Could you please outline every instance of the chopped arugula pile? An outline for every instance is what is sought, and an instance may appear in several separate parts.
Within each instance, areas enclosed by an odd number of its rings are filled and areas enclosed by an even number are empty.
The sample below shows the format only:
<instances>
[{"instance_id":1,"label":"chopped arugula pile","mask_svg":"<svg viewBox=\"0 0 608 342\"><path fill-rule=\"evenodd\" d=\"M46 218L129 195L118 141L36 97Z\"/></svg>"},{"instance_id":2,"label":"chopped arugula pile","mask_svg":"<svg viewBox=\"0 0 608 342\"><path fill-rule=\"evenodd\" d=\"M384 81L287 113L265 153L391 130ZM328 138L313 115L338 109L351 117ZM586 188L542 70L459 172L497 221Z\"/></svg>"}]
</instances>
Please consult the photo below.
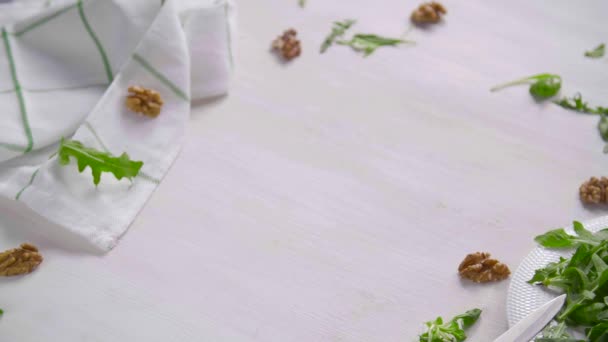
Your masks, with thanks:
<instances>
[{"instance_id":1,"label":"chopped arugula pile","mask_svg":"<svg viewBox=\"0 0 608 342\"><path fill-rule=\"evenodd\" d=\"M602 43L592 50L588 51L586 51L584 55L587 57L592 58L600 58L604 56L605 52L605 45L606 44Z\"/></svg>"},{"instance_id":2,"label":"chopped arugula pile","mask_svg":"<svg viewBox=\"0 0 608 342\"><path fill-rule=\"evenodd\" d=\"M363 51L365 57L370 56L377 48L384 46L396 46L405 43L413 43L412 41L408 41L401 39L384 37L373 34L356 34L349 40L341 40L336 42L337 44L349 46L357 51Z\"/></svg>"},{"instance_id":3,"label":"chopped arugula pile","mask_svg":"<svg viewBox=\"0 0 608 342\"><path fill-rule=\"evenodd\" d=\"M573 226L576 235L570 235L563 229L556 229L536 237L535 241L545 248L577 248L570 259L562 258L558 261L550 263L543 268L537 270L529 283L540 285L565 292L567 296L566 303L556 317L557 322L564 322L569 326L581 326L586 327L587 340L591 342L608 341L608 228L592 234L580 222L574 222Z\"/></svg>"},{"instance_id":4,"label":"chopped arugula pile","mask_svg":"<svg viewBox=\"0 0 608 342\"><path fill-rule=\"evenodd\" d=\"M510 86L525 84L532 82L529 89L530 94L539 99L546 99L555 96L561 88L562 80L560 76L555 74L544 73L542 74L534 75L499 85L491 88L491 92L497 91Z\"/></svg>"},{"instance_id":5,"label":"chopped arugula pile","mask_svg":"<svg viewBox=\"0 0 608 342\"><path fill-rule=\"evenodd\" d=\"M102 172L110 172L119 180L126 178L130 180L137 176L144 162L139 161L132 161L125 152L120 157L116 157L108 152L99 151L93 148L84 146L81 142L73 140L68 140L62 139L59 148L58 154L59 162L63 165L68 165L70 161L70 157L74 157L77 162L79 172L83 172L87 166L91 168L94 184L97 186L100 182Z\"/></svg>"},{"instance_id":6,"label":"chopped arugula pile","mask_svg":"<svg viewBox=\"0 0 608 342\"><path fill-rule=\"evenodd\" d=\"M439 317L433 321L429 321L425 323L427 330L419 336L419 342L460 342L466 339L465 329L469 328L471 326L477 321L481 314L481 309L473 309L456 316L449 321L444 323L442 318Z\"/></svg>"},{"instance_id":7,"label":"chopped arugula pile","mask_svg":"<svg viewBox=\"0 0 608 342\"><path fill-rule=\"evenodd\" d=\"M320 52L323 53L332 45L337 38L343 36L350 27L356 23L356 20L348 19L341 22L334 22L331 33L328 35L321 45Z\"/></svg>"}]
</instances>

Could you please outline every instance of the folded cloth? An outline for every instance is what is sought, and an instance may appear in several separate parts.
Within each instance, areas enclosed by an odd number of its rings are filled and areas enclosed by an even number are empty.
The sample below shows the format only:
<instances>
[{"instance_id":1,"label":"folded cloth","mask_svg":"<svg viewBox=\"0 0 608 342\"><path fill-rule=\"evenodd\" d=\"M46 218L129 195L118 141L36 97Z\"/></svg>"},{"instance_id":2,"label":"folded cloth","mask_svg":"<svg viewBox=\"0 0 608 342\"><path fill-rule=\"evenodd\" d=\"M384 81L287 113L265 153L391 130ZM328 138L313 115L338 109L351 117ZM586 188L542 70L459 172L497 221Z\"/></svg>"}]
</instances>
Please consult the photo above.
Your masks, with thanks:
<instances>
[{"instance_id":1,"label":"folded cloth","mask_svg":"<svg viewBox=\"0 0 608 342\"><path fill-rule=\"evenodd\" d=\"M0 195L22 202L45 218L85 238L106 252L114 247L169 169L177 155L184 138L189 118L191 101L226 93L233 65L234 7L230 0L107 0L47 1L23 0L0 5L1 34L0 54ZM118 181L110 173L104 173L98 186L93 186L91 170L79 173L75 160L66 166L59 165L55 151L62 137L70 137L98 150L110 152L117 156L125 152L133 159L145 162L139 175L131 181L125 179ZM128 88L135 85L153 89L161 94L164 103L161 114L154 119L133 113L125 105Z\"/></svg>"}]
</instances>

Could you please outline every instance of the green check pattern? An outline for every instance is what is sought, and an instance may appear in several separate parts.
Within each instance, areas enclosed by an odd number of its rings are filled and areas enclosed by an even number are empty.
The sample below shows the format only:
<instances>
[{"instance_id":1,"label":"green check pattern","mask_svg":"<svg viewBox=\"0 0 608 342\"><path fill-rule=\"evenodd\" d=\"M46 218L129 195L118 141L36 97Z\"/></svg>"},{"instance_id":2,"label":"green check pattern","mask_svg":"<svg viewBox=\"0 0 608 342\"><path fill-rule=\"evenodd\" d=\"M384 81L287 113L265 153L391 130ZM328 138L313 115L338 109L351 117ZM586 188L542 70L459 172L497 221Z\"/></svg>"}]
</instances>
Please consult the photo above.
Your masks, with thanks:
<instances>
[{"instance_id":1,"label":"green check pattern","mask_svg":"<svg viewBox=\"0 0 608 342\"><path fill-rule=\"evenodd\" d=\"M18 99L24 133L27 140L26 146L20 146L15 144L0 142L0 148L13 152L25 154L35 149L34 138L27 113L26 101L24 97L24 92L48 92L62 90L78 89L97 86L107 86L113 82L114 76L111 62L102 43L88 19L84 0L77 0L71 5L67 6L37 20L13 32L8 32L6 28L2 28L2 40L9 63L12 82L12 88L0 91L0 93L15 93ZM12 51L11 39L18 39L33 31L42 28L48 23L73 10L77 10L84 29L90 37L100 55L100 66L104 69L107 79L107 83L45 89L33 89L21 87L18 76L18 69ZM179 98L185 101L190 101L188 93L179 87L155 67L144 57L136 53L132 55L132 60L158 80ZM85 122L83 126L87 128L101 147L107 151L107 147L97 132L89 122ZM22 195L34 182L40 170L36 169L32 174L27 184L14 196L18 201ZM140 172L139 178L158 184L160 180L144 173ZM230 50L230 65L233 66L232 53ZM228 7L226 6L226 15L228 15ZM166 1L162 0L161 5ZM232 38L228 36L228 41Z\"/></svg>"}]
</instances>

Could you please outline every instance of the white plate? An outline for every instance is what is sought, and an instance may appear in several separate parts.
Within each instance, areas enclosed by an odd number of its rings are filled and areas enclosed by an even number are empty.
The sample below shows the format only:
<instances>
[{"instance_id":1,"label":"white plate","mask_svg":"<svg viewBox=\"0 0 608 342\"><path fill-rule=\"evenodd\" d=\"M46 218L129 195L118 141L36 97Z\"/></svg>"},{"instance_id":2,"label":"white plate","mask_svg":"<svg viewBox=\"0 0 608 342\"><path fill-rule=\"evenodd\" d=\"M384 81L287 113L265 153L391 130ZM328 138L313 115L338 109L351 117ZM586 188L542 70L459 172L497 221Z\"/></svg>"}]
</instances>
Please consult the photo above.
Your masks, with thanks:
<instances>
[{"instance_id":1,"label":"white plate","mask_svg":"<svg viewBox=\"0 0 608 342\"><path fill-rule=\"evenodd\" d=\"M520 320L545 303L556 296L558 293L551 292L540 286L528 284L527 281L531 279L536 269L544 267L548 262L558 261L559 257L569 257L573 252L573 250L560 251L547 249L540 247L535 247L524 259L512 276L510 285L507 296L507 304L506 302L508 324L510 328ZM596 231L608 227L608 216L592 220L582 222L586 229L592 231ZM572 233L571 225L563 228Z\"/></svg>"}]
</instances>

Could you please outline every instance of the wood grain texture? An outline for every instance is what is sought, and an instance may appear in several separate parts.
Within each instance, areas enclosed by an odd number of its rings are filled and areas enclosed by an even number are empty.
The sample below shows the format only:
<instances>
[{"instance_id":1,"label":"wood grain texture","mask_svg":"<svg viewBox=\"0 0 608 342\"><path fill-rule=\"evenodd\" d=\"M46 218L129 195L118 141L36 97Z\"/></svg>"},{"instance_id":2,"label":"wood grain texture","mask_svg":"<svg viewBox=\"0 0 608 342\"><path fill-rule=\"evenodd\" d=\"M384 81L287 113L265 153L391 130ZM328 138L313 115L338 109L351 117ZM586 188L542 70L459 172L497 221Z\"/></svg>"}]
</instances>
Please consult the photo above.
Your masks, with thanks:
<instances>
[{"instance_id":1,"label":"wood grain texture","mask_svg":"<svg viewBox=\"0 0 608 342\"><path fill-rule=\"evenodd\" d=\"M353 31L398 35L405 29L410 11L419 4L411 1L309 0L306 9L299 9L296 0L239 1L240 18L235 79L230 96L199 104L194 109L190 133L180 158L118 247L106 256L95 255L79 242L14 203L0 202L0 248L10 248L26 240L38 245L46 258L40 269L28 277L0 280L0 305L6 312L0 320L0 340L9 341L94 341L411 341L420 332L422 322L440 315L449 316L477 306L484 310L481 320L470 332L471 342L487 342L506 330L505 300L508 282L478 286L460 280L455 269L467 252L486 250L514 269L533 246L532 237L548 229L607 213L581 206L576 191L582 181L592 175L606 175L608 160L596 130L596 118L574 114L549 103L536 104L523 86L492 94L487 90L495 84L542 71L562 74L564 95L581 91L589 102L608 105L608 61L584 59L583 52L608 38L604 15L608 10L606 1L444 1L449 12L442 25L410 33L417 46L381 49L366 59L343 47L333 47L322 56L317 51L333 20L348 18L360 19ZM268 53L271 40L290 26L297 29L305 52L291 64L280 64Z\"/></svg>"}]
</instances>

